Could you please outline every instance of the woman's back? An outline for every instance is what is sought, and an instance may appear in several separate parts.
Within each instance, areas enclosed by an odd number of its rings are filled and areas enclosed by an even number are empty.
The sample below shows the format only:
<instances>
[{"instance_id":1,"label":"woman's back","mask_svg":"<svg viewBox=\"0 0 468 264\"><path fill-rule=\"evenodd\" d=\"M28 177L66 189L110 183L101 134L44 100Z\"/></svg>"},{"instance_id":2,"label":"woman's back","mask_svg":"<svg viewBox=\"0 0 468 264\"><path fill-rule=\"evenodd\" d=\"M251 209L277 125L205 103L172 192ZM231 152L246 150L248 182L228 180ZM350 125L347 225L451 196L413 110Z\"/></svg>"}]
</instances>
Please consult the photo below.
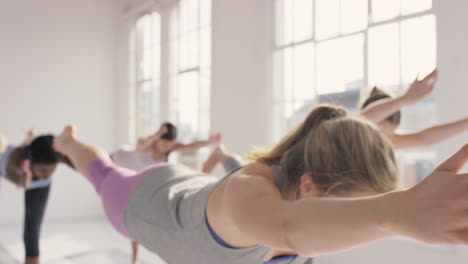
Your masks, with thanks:
<instances>
[{"instance_id":1,"label":"woman's back","mask_svg":"<svg viewBox=\"0 0 468 264\"><path fill-rule=\"evenodd\" d=\"M157 254L168 263L181 263L194 262L207 264L230 263L261 263L270 250L266 247L258 246L240 249L234 249L224 246L214 238L208 227L205 210L209 198L220 182L218 178L193 171L182 165L166 165L149 172L154 175L147 175L139 184L129 200L125 213L125 221L129 235ZM305 258L297 257L293 259L277 260L275 263L307 263Z\"/></svg>"}]
</instances>

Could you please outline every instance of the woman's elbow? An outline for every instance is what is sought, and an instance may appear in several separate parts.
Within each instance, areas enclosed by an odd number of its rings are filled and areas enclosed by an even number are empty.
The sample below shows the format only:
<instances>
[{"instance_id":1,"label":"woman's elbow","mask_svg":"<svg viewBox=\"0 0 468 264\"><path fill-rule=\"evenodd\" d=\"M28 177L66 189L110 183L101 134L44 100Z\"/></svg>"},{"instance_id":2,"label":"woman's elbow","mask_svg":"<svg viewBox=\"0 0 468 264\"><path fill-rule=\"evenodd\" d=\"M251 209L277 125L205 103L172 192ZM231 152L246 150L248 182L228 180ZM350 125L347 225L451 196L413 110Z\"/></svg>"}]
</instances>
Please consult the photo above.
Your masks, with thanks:
<instances>
[{"instance_id":1,"label":"woman's elbow","mask_svg":"<svg viewBox=\"0 0 468 264\"><path fill-rule=\"evenodd\" d=\"M310 232L305 231L303 227L300 226L300 222L295 219L291 219L284 222L284 243L287 249L303 257L309 258L313 258L331 253L331 248L320 238L318 234L313 236L309 235Z\"/></svg>"},{"instance_id":2,"label":"woman's elbow","mask_svg":"<svg viewBox=\"0 0 468 264\"><path fill-rule=\"evenodd\" d=\"M283 238L282 240L285 248L303 257L311 258L313 257L317 257L319 254L313 250L313 244L312 246L313 241L304 238L305 234L304 230L300 227L298 221L290 218L285 221L282 225L282 230ZM306 243L305 240L308 240Z\"/></svg>"}]
</instances>

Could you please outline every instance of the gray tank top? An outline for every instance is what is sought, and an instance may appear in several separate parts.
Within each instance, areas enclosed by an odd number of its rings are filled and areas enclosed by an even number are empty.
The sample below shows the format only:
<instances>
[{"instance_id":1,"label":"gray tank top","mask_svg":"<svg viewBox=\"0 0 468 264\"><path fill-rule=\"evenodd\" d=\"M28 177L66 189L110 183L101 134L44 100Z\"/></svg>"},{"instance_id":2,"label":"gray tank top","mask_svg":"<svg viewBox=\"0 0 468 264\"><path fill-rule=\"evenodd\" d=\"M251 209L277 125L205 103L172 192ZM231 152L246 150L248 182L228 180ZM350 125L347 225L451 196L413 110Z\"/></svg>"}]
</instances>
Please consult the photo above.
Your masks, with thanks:
<instances>
[{"instance_id":1,"label":"gray tank top","mask_svg":"<svg viewBox=\"0 0 468 264\"><path fill-rule=\"evenodd\" d=\"M156 169L143 179L132 195L125 210L125 224L131 237L158 255L169 264L197 263L204 264L217 264L221 263L238 264L262 264L264 258L269 251L267 247L257 246L248 248L232 249L221 245L212 235L206 224L206 206L209 196L221 181L215 177L200 173L181 165L168 165ZM282 260L271 262L277 264L303 264L312 263L312 260L298 256L294 259Z\"/></svg>"}]
</instances>

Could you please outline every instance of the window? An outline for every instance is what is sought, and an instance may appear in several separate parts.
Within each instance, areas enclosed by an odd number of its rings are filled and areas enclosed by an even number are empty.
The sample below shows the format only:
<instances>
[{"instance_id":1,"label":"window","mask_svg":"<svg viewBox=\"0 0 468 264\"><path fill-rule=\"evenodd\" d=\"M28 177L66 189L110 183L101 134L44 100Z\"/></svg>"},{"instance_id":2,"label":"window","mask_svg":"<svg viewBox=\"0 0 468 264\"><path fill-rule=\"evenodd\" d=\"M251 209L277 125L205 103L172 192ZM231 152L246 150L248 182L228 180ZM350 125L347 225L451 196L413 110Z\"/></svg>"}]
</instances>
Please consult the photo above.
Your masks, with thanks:
<instances>
[{"instance_id":1,"label":"window","mask_svg":"<svg viewBox=\"0 0 468 264\"><path fill-rule=\"evenodd\" d=\"M130 35L130 50L129 54L130 70L130 87L134 90L135 100L136 133L137 137L142 137L154 132L159 127L159 100L161 77L161 68L160 64L161 58L161 19L159 13L152 13L141 17L137 22Z\"/></svg>"},{"instance_id":2,"label":"window","mask_svg":"<svg viewBox=\"0 0 468 264\"><path fill-rule=\"evenodd\" d=\"M276 28L274 63L274 130L273 138L277 139L283 135L286 130L301 120L315 104L327 102L344 106L351 112L355 112L361 95L367 95L367 88L376 85L391 93L398 95L405 91L416 77L428 74L436 66L436 32L435 17L432 7L432 0L275 0ZM431 124L434 120L427 120L428 113L434 112L434 102L429 98L424 103L404 110L401 128L404 131L419 129ZM410 156L412 161L419 160L414 153ZM424 118L419 118L425 111Z\"/></svg>"},{"instance_id":3,"label":"window","mask_svg":"<svg viewBox=\"0 0 468 264\"><path fill-rule=\"evenodd\" d=\"M179 139L184 142L188 142L198 138L208 138L210 130L210 104L211 68L211 0L180 0L176 7L172 12L170 26L170 117L177 125L179 129Z\"/></svg>"}]
</instances>

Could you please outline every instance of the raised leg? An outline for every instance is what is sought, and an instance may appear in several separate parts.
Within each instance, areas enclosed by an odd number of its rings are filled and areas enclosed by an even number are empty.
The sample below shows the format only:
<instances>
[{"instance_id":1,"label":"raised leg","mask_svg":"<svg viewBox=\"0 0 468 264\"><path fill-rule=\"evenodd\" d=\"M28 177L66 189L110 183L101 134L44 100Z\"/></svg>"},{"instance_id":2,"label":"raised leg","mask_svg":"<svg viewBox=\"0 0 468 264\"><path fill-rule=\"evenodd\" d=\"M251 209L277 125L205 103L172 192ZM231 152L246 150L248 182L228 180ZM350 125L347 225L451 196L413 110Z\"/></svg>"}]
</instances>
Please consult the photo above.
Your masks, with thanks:
<instances>
[{"instance_id":1,"label":"raised leg","mask_svg":"<svg viewBox=\"0 0 468 264\"><path fill-rule=\"evenodd\" d=\"M86 176L88 167L91 161L98 157L106 159L110 159L106 152L102 149L96 146L88 145L76 139L76 128L73 126L67 126L60 135L55 138L54 144L57 150L69 157L76 169L82 174Z\"/></svg>"}]
</instances>

